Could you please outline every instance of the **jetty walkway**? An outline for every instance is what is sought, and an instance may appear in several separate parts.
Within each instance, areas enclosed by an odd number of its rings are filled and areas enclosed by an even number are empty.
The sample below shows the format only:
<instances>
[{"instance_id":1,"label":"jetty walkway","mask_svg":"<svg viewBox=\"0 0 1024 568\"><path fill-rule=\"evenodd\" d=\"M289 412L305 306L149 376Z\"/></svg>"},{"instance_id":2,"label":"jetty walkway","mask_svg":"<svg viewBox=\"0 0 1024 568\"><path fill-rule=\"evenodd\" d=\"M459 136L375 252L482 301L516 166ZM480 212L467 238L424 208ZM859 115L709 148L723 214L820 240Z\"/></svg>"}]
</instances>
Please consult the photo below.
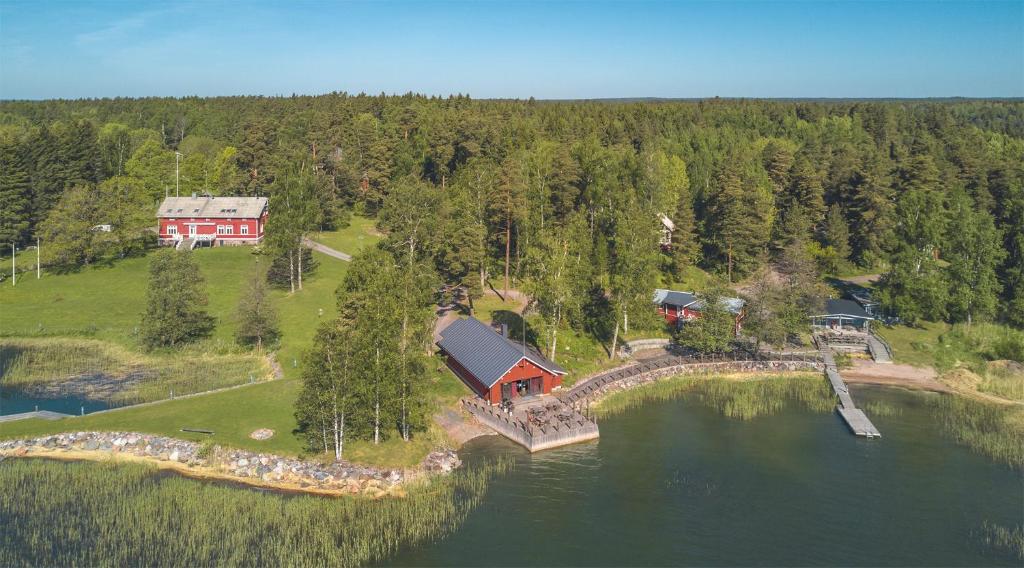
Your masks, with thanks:
<instances>
[{"instance_id":1,"label":"jetty walkway","mask_svg":"<svg viewBox=\"0 0 1024 568\"><path fill-rule=\"evenodd\" d=\"M857 408L846 384L838 370L831 347L827 339L816 337L824 363L824 370L829 382L840 401L837 410L850 429L855 435L868 438L880 438L881 434L862 410Z\"/></svg>"},{"instance_id":2,"label":"jetty walkway","mask_svg":"<svg viewBox=\"0 0 1024 568\"><path fill-rule=\"evenodd\" d=\"M17 421L20 420L35 418L47 420L57 420L65 418L72 417L73 415L66 414L43 410L44 411L34 411L0 416L0 423Z\"/></svg>"}]
</instances>

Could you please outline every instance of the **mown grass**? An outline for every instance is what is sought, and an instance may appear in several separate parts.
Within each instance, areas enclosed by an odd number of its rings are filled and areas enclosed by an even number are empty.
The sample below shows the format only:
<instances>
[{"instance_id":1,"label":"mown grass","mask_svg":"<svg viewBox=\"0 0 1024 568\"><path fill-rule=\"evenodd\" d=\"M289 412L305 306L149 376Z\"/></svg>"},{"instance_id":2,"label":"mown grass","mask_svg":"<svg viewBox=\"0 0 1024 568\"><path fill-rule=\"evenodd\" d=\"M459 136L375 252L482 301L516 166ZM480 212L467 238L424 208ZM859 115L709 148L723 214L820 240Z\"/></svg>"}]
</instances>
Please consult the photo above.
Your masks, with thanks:
<instances>
[{"instance_id":1,"label":"mown grass","mask_svg":"<svg viewBox=\"0 0 1024 568\"><path fill-rule=\"evenodd\" d=\"M1024 469L1024 407L1018 405L996 404L963 396L948 395L937 398L933 403L933 412L944 434L953 440L997 461L1018 469Z\"/></svg>"},{"instance_id":2,"label":"mown grass","mask_svg":"<svg viewBox=\"0 0 1024 568\"><path fill-rule=\"evenodd\" d=\"M312 238L318 242L338 251L349 254L354 255L364 248L375 245L382 237L375 227L375 219L356 215L352 215L349 226L338 230L315 233Z\"/></svg>"},{"instance_id":3,"label":"mown grass","mask_svg":"<svg viewBox=\"0 0 1024 568\"><path fill-rule=\"evenodd\" d=\"M61 391L67 388L83 397L106 401L114 405L142 403L169 398L171 394L182 395L207 391L272 378L272 372L267 359L251 352L210 353L189 347L174 354L145 355L133 352L114 343L88 339L64 338L34 338L22 339L0 338L0 386L7 388L48 387Z\"/></svg>"},{"instance_id":4,"label":"mown grass","mask_svg":"<svg viewBox=\"0 0 1024 568\"><path fill-rule=\"evenodd\" d=\"M727 417L747 420L778 413L793 404L815 412L829 412L835 407L835 399L830 388L819 373L787 373L738 378L732 377L697 377L690 375L682 375L642 385L632 389L612 393L597 403L592 409L602 416L608 416L636 408L650 402L670 400L683 396L693 396L702 403Z\"/></svg>"},{"instance_id":5,"label":"mown grass","mask_svg":"<svg viewBox=\"0 0 1024 568\"><path fill-rule=\"evenodd\" d=\"M485 494L488 478L511 468L509 460L432 479L412 488L406 497L372 500L361 498L336 499L307 496L288 496L189 480L140 465L104 465L8 459L0 465L0 526L0 566L257 566L352 566L381 561L401 547L440 537L457 528Z\"/></svg>"}]
</instances>

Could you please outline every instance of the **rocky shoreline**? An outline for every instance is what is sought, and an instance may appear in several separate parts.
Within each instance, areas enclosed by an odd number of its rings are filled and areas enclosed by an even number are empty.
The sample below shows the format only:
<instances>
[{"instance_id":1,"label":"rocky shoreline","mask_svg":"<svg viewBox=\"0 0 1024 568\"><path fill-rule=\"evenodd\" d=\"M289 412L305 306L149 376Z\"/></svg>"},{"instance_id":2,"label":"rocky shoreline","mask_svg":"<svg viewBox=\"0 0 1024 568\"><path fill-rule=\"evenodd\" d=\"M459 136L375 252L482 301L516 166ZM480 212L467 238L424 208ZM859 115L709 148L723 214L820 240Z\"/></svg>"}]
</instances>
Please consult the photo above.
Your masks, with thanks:
<instances>
[{"instance_id":1,"label":"rocky shoreline","mask_svg":"<svg viewBox=\"0 0 1024 568\"><path fill-rule=\"evenodd\" d=\"M325 463L208 445L169 437L129 432L78 432L59 434L28 439L0 441L0 457L30 457L93 460L121 459L147 462L193 477L212 478L283 490L335 495L360 495L372 497L403 494L402 486L426 475L447 474L462 464L454 450L436 450L427 455L420 465L411 469L381 468L356 464L344 461Z\"/></svg>"}]
</instances>

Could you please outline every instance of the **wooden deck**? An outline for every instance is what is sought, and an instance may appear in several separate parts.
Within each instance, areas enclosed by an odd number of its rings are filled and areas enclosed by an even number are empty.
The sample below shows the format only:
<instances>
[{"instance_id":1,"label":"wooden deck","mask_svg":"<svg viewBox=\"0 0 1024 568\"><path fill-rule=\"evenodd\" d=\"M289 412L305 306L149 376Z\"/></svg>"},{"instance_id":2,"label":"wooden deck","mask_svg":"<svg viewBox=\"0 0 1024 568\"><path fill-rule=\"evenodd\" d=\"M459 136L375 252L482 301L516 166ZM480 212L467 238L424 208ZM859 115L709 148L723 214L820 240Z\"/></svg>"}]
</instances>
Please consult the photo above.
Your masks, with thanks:
<instances>
[{"instance_id":1,"label":"wooden deck","mask_svg":"<svg viewBox=\"0 0 1024 568\"><path fill-rule=\"evenodd\" d=\"M45 410L43 411L36 411L0 416L0 423L36 418L47 420L57 420L65 418L72 417L72 415L64 414Z\"/></svg>"},{"instance_id":2,"label":"wooden deck","mask_svg":"<svg viewBox=\"0 0 1024 568\"><path fill-rule=\"evenodd\" d=\"M857 436L869 438L880 438L882 433L873 425L864 412L856 407L848 388L836 366L832 349L823 337L819 342L821 352L825 365L825 373L835 393L839 399L838 412L852 432Z\"/></svg>"}]
</instances>

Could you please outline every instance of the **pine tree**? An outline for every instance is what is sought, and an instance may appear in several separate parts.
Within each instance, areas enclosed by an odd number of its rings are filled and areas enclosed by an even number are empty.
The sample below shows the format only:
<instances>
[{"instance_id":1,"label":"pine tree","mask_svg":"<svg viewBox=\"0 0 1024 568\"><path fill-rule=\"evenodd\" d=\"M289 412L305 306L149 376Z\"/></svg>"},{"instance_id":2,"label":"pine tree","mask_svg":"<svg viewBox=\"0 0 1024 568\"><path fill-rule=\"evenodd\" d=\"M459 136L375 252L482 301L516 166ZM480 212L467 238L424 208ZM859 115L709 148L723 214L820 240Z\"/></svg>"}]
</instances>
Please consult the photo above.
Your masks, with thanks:
<instances>
[{"instance_id":1,"label":"pine tree","mask_svg":"<svg viewBox=\"0 0 1024 568\"><path fill-rule=\"evenodd\" d=\"M153 255L150 264L146 303L139 330L141 343L148 350L177 346L208 335L213 329L215 319L205 311L207 300L204 278L191 252L167 249Z\"/></svg>"},{"instance_id":2,"label":"pine tree","mask_svg":"<svg viewBox=\"0 0 1024 568\"><path fill-rule=\"evenodd\" d=\"M31 226L31 186L28 166L24 150L15 140L5 139L0 142L0 242L6 246L24 243L28 237Z\"/></svg>"},{"instance_id":3,"label":"pine tree","mask_svg":"<svg viewBox=\"0 0 1024 568\"><path fill-rule=\"evenodd\" d=\"M826 217L823 232L823 242L826 246L831 247L840 264L844 264L848 261L850 254L850 247L849 243L850 237L849 230L842 210L839 204L834 204L830 207Z\"/></svg>"},{"instance_id":4,"label":"pine tree","mask_svg":"<svg viewBox=\"0 0 1024 568\"><path fill-rule=\"evenodd\" d=\"M236 311L237 325L235 336L236 340L239 344L248 346L255 345L258 351L262 351L264 344L273 343L279 336L279 331L277 314L268 294L264 276L257 266L253 271L247 288L241 297Z\"/></svg>"},{"instance_id":5,"label":"pine tree","mask_svg":"<svg viewBox=\"0 0 1024 568\"><path fill-rule=\"evenodd\" d=\"M65 188L64 171L60 161L58 140L45 125L30 137L28 144L30 150L29 155L31 183L31 195L32 225L34 233L47 216L49 212L57 203Z\"/></svg>"},{"instance_id":6,"label":"pine tree","mask_svg":"<svg viewBox=\"0 0 1024 568\"><path fill-rule=\"evenodd\" d=\"M748 273L755 269L764 250L771 232L771 221L774 215L769 189L758 185L754 180L745 180L736 159L728 159L716 176L716 190L709 199L706 217L705 261L727 275L730 280Z\"/></svg>"}]
</instances>

